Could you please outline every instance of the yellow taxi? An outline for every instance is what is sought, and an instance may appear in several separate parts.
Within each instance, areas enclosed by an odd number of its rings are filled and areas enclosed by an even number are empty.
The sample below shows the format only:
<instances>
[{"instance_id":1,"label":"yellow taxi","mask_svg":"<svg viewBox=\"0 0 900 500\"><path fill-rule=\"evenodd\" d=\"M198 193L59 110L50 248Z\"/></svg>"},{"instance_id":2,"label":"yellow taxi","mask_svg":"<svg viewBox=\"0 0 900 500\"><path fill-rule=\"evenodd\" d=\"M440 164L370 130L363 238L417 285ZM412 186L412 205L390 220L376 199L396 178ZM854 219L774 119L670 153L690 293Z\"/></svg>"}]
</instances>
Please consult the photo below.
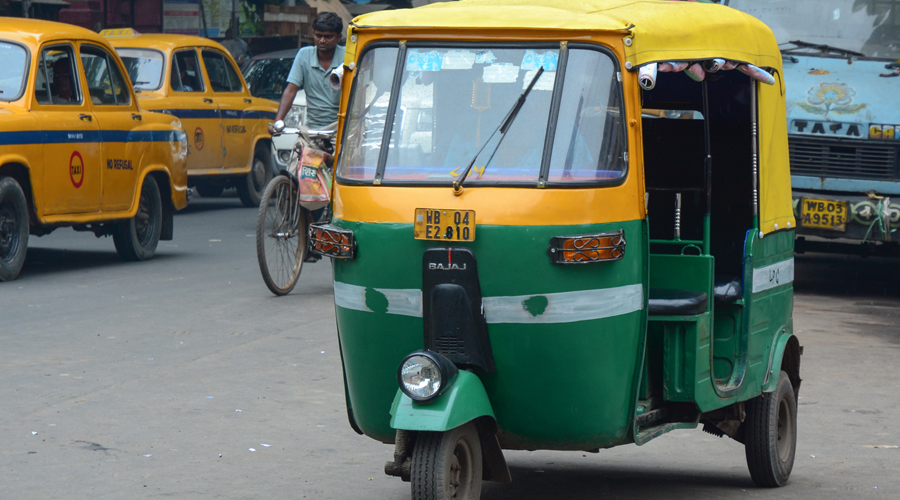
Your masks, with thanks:
<instances>
[{"instance_id":1,"label":"yellow taxi","mask_svg":"<svg viewBox=\"0 0 900 500\"><path fill-rule=\"evenodd\" d=\"M274 121L278 106L277 102L252 96L230 53L218 42L194 36L167 34L140 34L131 29L101 31L122 57L143 108L171 114L181 119L189 141L188 173L189 183L204 197L217 197L227 187L236 187L242 203L249 207L257 207L264 189L273 172L271 138L267 130L268 123Z\"/></svg>"},{"instance_id":2,"label":"yellow taxi","mask_svg":"<svg viewBox=\"0 0 900 500\"><path fill-rule=\"evenodd\" d=\"M176 116L146 112L138 103L120 58L105 39L88 30L66 24L28 19L0 18L0 282L15 279L24 264L29 234L40 236L65 225L101 236L112 235L118 252L125 260L144 260L153 256L159 240L173 239L173 213L187 205L187 138Z\"/></svg>"}]
</instances>

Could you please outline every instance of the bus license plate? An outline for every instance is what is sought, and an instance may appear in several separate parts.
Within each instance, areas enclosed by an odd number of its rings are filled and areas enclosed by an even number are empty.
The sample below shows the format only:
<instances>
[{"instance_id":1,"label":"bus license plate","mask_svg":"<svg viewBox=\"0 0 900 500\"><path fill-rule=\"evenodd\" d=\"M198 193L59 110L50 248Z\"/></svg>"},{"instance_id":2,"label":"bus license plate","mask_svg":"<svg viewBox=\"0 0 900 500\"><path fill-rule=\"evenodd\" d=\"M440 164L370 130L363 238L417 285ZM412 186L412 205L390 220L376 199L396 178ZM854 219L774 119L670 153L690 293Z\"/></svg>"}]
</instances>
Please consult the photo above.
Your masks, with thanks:
<instances>
[{"instance_id":1,"label":"bus license plate","mask_svg":"<svg viewBox=\"0 0 900 500\"><path fill-rule=\"evenodd\" d=\"M414 238L422 240L463 241L473 241L475 237L475 212L471 210L459 210L415 208Z\"/></svg>"},{"instance_id":2,"label":"bus license plate","mask_svg":"<svg viewBox=\"0 0 900 500\"><path fill-rule=\"evenodd\" d=\"M806 227L810 227L838 231L845 231L848 211L847 202L821 199L800 198L801 208L800 212L801 218L801 224Z\"/></svg>"}]
</instances>

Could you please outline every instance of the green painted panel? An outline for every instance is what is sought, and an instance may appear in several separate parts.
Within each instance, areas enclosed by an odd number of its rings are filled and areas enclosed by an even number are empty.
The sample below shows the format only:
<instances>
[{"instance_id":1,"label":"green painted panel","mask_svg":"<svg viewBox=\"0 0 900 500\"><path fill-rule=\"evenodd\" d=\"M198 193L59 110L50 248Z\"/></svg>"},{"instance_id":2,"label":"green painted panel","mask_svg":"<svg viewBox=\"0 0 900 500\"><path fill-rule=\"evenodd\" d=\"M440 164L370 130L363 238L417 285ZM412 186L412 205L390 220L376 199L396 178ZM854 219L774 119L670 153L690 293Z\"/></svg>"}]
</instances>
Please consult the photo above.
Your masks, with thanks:
<instances>
[{"instance_id":1,"label":"green painted panel","mask_svg":"<svg viewBox=\"0 0 900 500\"><path fill-rule=\"evenodd\" d=\"M481 380L475 374L462 370L456 379L448 389L436 399L424 404L413 401L398 389L391 407L391 428L415 431L428 431L443 432L457 427L482 416L495 417L490 402Z\"/></svg>"},{"instance_id":2,"label":"green painted panel","mask_svg":"<svg viewBox=\"0 0 900 500\"><path fill-rule=\"evenodd\" d=\"M710 377L709 353L711 315L707 312L697 316L677 317L659 317L651 316L648 325L650 332L647 337L657 340L662 346L662 395L665 401L680 402L691 402L707 396L706 392L712 392Z\"/></svg>"},{"instance_id":3,"label":"green painted panel","mask_svg":"<svg viewBox=\"0 0 900 500\"><path fill-rule=\"evenodd\" d=\"M743 400L757 396L761 391L770 357L774 352L776 334L783 330L788 334L792 333L793 283L751 294L749 322L750 336L748 349L750 362L742 389L738 399ZM790 230L767 235L761 239L755 237L752 246L753 268L756 269L793 259L794 233Z\"/></svg>"},{"instance_id":4,"label":"green painted panel","mask_svg":"<svg viewBox=\"0 0 900 500\"><path fill-rule=\"evenodd\" d=\"M636 370L642 355L644 312L639 311L612 317L568 323L537 324L494 323L487 325L498 371L491 375L479 373L498 421L501 443L505 448L588 449L629 442L638 380ZM366 434L385 443L394 441L389 412L397 390L396 373L403 356L424 346L422 318L388 313L383 294L374 289L421 289L423 250L438 244L412 239L412 225L362 223L335 221L338 226L353 230L358 244L357 259L333 262L335 282L366 287L365 303L370 312L336 307L349 395L357 423ZM567 226L478 226L476 242L459 245L470 247L476 255L483 297L531 295L601 289L645 283L645 239L641 220L610 224ZM546 251L551 237L610 231L624 229L627 245L623 261L567 266L551 264Z\"/></svg>"},{"instance_id":5,"label":"green painted panel","mask_svg":"<svg viewBox=\"0 0 900 500\"><path fill-rule=\"evenodd\" d=\"M500 428L500 440L505 449L560 449L583 450L630 442L630 429L635 407L634 371L637 365L639 333L643 330L641 311L601 320L555 325L549 329L544 325L488 325L497 368L496 373L483 376Z\"/></svg>"}]
</instances>

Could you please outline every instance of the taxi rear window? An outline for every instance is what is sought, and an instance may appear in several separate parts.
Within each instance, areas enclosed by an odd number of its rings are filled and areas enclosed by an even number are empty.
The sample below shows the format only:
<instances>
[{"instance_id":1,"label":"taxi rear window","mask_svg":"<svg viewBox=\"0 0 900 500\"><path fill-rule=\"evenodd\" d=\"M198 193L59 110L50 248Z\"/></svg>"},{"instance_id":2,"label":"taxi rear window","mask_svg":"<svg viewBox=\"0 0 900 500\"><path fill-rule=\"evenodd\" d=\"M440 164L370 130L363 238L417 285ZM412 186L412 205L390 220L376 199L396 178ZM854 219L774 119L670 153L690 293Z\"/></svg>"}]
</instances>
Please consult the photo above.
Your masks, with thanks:
<instances>
[{"instance_id":1,"label":"taxi rear window","mask_svg":"<svg viewBox=\"0 0 900 500\"><path fill-rule=\"evenodd\" d=\"M133 85L135 89L142 90L158 90L161 86L163 80L164 58L162 53L154 50L126 48L116 49L122 59Z\"/></svg>"},{"instance_id":2,"label":"taxi rear window","mask_svg":"<svg viewBox=\"0 0 900 500\"><path fill-rule=\"evenodd\" d=\"M0 68L4 68L0 73L0 101L12 101L18 99L21 95L25 85L25 77L27 74L27 68L28 52L21 46L8 42L0 40Z\"/></svg>"}]
</instances>

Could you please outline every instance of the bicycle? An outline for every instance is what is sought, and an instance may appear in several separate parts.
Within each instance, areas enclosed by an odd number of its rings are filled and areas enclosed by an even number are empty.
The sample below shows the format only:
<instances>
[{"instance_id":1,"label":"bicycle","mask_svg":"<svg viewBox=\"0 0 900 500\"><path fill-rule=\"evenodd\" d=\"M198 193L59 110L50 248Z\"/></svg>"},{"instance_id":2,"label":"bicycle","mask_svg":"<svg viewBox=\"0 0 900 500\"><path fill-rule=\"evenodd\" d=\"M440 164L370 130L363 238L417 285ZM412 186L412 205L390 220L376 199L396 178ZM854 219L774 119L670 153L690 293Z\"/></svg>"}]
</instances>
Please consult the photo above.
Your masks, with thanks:
<instances>
[{"instance_id":1,"label":"bicycle","mask_svg":"<svg viewBox=\"0 0 900 500\"><path fill-rule=\"evenodd\" d=\"M297 283L304 262L310 254L308 230L312 221L312 212L301 206L298 169L304 148L311 148L322 152L327 166L332 160L333 147L332 142L336 132L332 130L297 130L298 136L287 169L283 170L268 183L262 195L256 226L256 244L258 261L265 284L274 295L285 295L290 293ZM275 133L293 133L295 129L282 129ZM330 204L325 207L325 216L330 218Z\"/></svg>"}]
</instances>

